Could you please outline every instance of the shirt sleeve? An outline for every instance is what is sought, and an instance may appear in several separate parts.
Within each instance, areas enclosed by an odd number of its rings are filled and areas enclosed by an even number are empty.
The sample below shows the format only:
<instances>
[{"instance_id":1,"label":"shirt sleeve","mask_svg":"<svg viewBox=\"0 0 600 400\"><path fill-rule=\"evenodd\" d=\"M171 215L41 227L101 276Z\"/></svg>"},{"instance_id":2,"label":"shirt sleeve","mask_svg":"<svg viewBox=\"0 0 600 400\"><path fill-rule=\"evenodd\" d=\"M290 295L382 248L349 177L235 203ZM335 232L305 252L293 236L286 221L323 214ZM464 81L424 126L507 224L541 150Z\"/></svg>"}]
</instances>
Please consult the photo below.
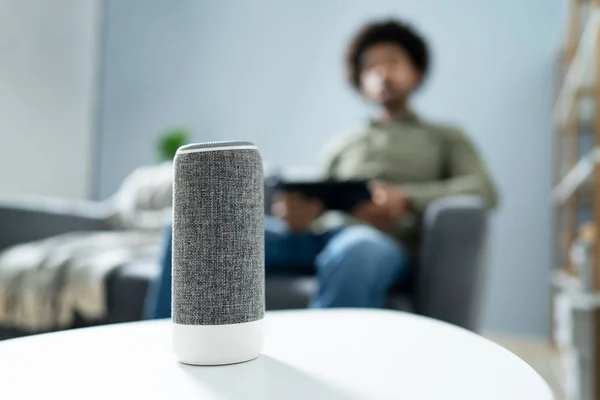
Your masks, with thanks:
<instances>
[{"instance_id":1,"label":"shirt sleeve","mask_svg":"<svg viewBox=\"0 0 600 400\"><path fill-rule=\"evenodd\" d=\"M429 203L436 199L448 196L466 194L481 196L490 207L495 207L499 199L494 185L485 165L473 143L461 132L457 130L452 130L448 132L445 151L447 178L439 181L407 184L401 186L408 196L415 211L423 212Z\"/></svg>"},{"instance_id":2,"label":"shirt sleeve","mask_svg":"<svg viewBox=\"0 0 600 400\"><path fill-rule=\"evenodd\" d=\"M319 155L318 161L320 174L323 179L330 179L335 177L337 165L341 153L348 143L348 136L336 136L328 141Z\"/></svg>"}]
</instances>

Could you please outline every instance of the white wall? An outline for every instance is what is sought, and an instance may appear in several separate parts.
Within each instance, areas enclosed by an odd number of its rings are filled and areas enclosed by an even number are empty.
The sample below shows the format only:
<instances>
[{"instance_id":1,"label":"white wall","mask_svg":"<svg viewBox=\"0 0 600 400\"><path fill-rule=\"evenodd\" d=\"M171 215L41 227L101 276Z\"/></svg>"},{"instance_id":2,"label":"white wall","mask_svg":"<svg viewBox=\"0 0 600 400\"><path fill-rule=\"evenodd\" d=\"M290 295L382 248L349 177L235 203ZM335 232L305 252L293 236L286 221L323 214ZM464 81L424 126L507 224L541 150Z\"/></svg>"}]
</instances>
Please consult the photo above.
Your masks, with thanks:
<instances>
[{"instance_id":1,"label":"white wall","mask_svg":"<svg viewBox=\"0 0 600 400\"><path fill-rule=\"evenodd\" d=\"M78 198L88 197L90 193L92 130L94 126L95 78L100 11L99 0L0 0L0 194L32 194Z\"/></svg>"},{"instance_id":2,"label":"white wall","mask_svg":"<svg viewBox=\"0 0 600 400\"><path fill-rule=\"evenodd\" d=\"M195 129L195 140L240 139L256 141L267 161L289 164L311 163L329 136L366 121L367 108L345 85L339 61L349 35L369 16L397 15L411 20L428 36L435 58L431 79L417 101L418 111L432 118L461 124L481 149L498 183L503 202L494 222L491 266L486 294L485 328L545 336L549 327L549 295L548 291L550 208L550 124L553 71L564 23L564 0L507 0L501 1L447 0L305 0L301 1L255 0L187 1L146 0L110 1L108 14L108 43L105 63L100 167L96 193L103 198L112 193L125 175L138 165L155 162L153 139L166 127L183 124Z\"/></svg>"}]
</instances>

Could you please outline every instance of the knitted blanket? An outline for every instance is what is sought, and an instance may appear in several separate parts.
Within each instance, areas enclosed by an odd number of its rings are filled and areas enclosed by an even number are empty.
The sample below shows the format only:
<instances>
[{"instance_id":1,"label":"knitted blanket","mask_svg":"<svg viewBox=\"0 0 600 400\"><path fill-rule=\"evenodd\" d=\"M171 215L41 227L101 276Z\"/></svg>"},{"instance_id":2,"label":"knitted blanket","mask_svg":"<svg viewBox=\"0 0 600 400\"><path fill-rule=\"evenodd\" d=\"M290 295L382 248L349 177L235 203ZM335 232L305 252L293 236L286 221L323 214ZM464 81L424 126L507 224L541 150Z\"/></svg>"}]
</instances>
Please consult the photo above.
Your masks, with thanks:
<instances>
[{"instance_id":1,"label":"knitted blanket","mask_svg":"<svg viewBox=\"0 0 600 400\"><path fill-rule=\"evenodd\" d=\"M106 316L105 279L108 273L117 267L129 262L145 258L158 259L159 237L155 232L131 231L105 231L103 232L73 232L37 241L14 246L0 253L0 324L32 332L36 332L64 328L72 324L76 314L88 320L98 320Z\"/></svg>"}]
</instances>

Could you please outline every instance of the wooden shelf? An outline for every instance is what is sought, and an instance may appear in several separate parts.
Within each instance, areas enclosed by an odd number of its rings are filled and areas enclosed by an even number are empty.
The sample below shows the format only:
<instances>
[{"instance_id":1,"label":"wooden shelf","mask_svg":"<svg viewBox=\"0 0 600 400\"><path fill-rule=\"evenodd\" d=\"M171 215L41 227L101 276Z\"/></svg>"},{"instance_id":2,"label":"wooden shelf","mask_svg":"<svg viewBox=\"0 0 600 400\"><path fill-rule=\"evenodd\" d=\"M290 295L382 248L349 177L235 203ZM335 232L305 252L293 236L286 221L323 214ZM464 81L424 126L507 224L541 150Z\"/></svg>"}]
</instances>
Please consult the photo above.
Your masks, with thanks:
<instances>
[{"instance_id":1,"label":"wooden shelf","mask_svg":"<svg viewBox=\"0 0 600 400\"><path fill-rule=\"evenodd\" d=\"M587 155L582 158L568 171L554 188L552 195L554 201L561 203L565 202L582 186L590 182L596 166L600 163L600 149L596 149L590 151Z\"/></svg>"},{"instance_id":2,"label":"wooden shelf","mask_svg":"<svg viewBox=\"0 0 600 400\"><path fill-rule=\"evenodd\" d=\"M600 376L600 0L570 0L569 25L565 46L559 67L561 73L553 113L553 125L555 136L554 186L552 192L552 200L555 207L555 218L554 229L555 245L551 250L554 256L552 285L553 290L569 296L571 302L581 309L589 311L595 326L595 335L592 339L593 347L585 357L591 357L596 376ZM593 269L592 283L588 285L590 293L583 291L570 258L570 251L574 242L582 236L579 230L582 223L587 226L588 232L595 232L587 242L588 266ZM594 400L600 400L600 378L593 383ZM588 106L592 109L590 122ZM582 150L584 144L589 147Z\"/></svg>"},{"instance_id":3,"label":"wooden shelf","mask_svg":"<svg viewBox=\"0 0 600 400\"><path fill-rule=\"evenodd\" d=\"M585 94L595 97L596 90L590 90L589 82L585 82L585 73L588 66L592 64L592 60L595 56L595 48L598 41L598 33L600 26L600 9L594 7L590 13L585 24L585 29L581 35L570 30L569 41L576 40L576 43L567 44L567 49L565 52L567 60L567 66L566 71L555 105L553 112L554 121L564 128L567 124L571 113L575 105L581 97L580 94ZM574 48L575 50L568 50Z\"/></svg>"},{"instance_id":4,"label":"wooden shelf","mask_svg":"<svg viewBox=\"0 0 600 400\"><path fill-rule=\"evenodd\" d=\"M590 85L586 86L583 86L578 88L576 92L576 96L580 99L584 99L588 98L595 99L596 93L596 88L593 86L588 86Z\"/></svg>"}]
</instances>

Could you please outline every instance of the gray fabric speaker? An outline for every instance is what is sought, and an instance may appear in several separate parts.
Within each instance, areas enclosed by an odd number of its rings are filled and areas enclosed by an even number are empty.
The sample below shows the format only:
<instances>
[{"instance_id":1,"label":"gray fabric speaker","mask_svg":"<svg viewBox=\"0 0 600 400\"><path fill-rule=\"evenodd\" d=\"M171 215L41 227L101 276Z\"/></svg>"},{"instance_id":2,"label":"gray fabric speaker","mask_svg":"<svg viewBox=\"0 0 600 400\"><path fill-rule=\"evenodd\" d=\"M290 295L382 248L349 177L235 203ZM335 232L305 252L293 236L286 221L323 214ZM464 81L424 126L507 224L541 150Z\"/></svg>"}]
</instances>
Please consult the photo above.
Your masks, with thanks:
<instances>
[{"instance_id":1,"label":"gray fabric speaker","mask_svg":"<svg viewBox=\"0 0 600 400\"><path fill-rule=\"evenodd\" d=\"M174 163L173 218L173 283L172 310L174 350L180 361L185 363L205 365L226 364L244 361L257 357L261 351L263 338L264 296L264 212L262 160L256 147L249 142L216 142L183 146L177 152Z\"/></svg>"}]
</instances>

